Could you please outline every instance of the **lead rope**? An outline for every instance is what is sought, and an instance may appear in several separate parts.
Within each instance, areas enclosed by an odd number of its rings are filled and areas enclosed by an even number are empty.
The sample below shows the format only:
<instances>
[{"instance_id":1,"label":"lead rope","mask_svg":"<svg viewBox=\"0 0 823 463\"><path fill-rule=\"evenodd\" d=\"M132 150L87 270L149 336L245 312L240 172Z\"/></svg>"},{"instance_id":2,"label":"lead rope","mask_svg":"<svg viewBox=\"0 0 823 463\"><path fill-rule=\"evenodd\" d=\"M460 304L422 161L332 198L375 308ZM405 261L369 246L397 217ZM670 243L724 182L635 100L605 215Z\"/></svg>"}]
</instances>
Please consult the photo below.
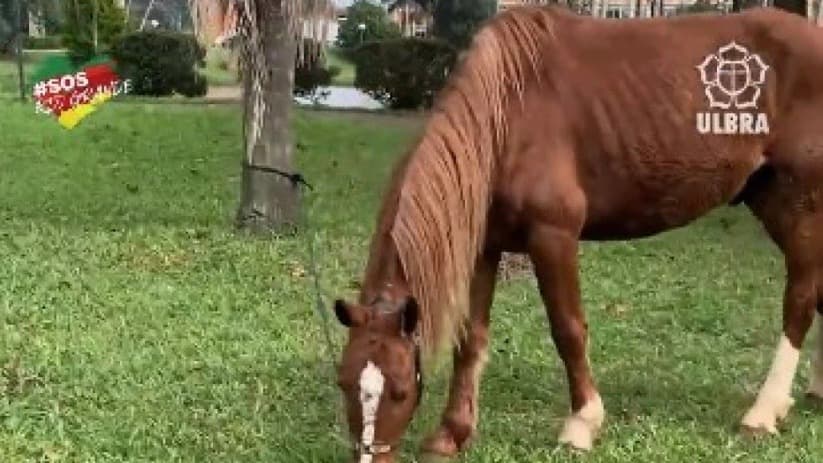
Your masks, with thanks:
<instances>
[{"instance_id":1,"label":"lead rope","mask_svg":"<svg viewBox=\"0 0 823 463\"><path fill-rule=\"evenodd\" d=\"M308 240L309 256L309 270L312 276L315 295L315 308L321 320L326 346L326 352L331 374L332 384L336 383L337 364L334 359L336 354L331 334L329 315L322 296L318 262L316 251L317 237L310 225L308 208L305 203L300 206L303 210L302 219L305 232L310 235ZM340 396L336 395L334 399L335 403L335 427L332 434L333 438L342 444L345 448L349 448L349 442L340 432L343 428L344 419L343 412L343 405L339 402ZM295 184L301 184L304 188L300 190L305 194L305 190L314 191L312 186L298 172L296 179L291 181Z\"/></svg>"},{"instance_id":2,"label":"lead rope","mask_svg":"<svg viewBox=\"0 0 823 463\"><path fill-rule=\"evenodd\" d=\"M335 353L329 323L329 319L322 296L319 278L319 273L317 263L315 246L316 236L310 228L309 214L305 205L301 205L302 212L301 217L301 222L306 233L310 235L308 240L309 254L309 270L313 280L315 296L315 308L321 319L327 352L326 353L330 361L333 371L336 366L333 360ZM244 167L248 169L277 174L289 180L294 188L299 188L301 193L301 201L306 198L305 190L314 191L313 186L307 182L304 176L299 173L290 173L276 168L252 165L248 163L244 163Z\"/></svg>"},{"instance_id":3,"label":"lead rope","mask_svg":"<svg viewBox=\"0 0 823 463\"><path fill-rule=\"evenodd\" d=\"M320 284L318 267L316 255L316 236L313 231L309 227L309 221L307 208L303 205L303 223L305 231L310 234L309 240L309 256L310 266L309 270L312 275L314 285L315 297L315 307L321 319L326 345L326 356L329 360L333 372L337 366L334 361L335 351L331 335L329 317L322 295ZM303 180L303 184L312 191L314 190L310 185Z\"/></svg>"},{"instance_id":4,"label":"lead rope","mask_svg":"<svg viewBox=\"0 0 823 463\"><path fill-rule=\"evenodd\" d=\"M301 220L304 231L308 234L309 271L312 277L315 296L315 310L320 317L325 344L326 353L331 371L333 385L336 381L335 376L336 368L334 344L332 339L329 318L323 298L316 254L316 236L310 225L308 209L303 201L302 207ZM313 192L314 188L301 173L291 173L275 168L259 166L244 163L245 168L276 174L286 178L291 182L293 187L300 189L302 202L306 197L306 190ZM342 416L343 408L339 404L335 409L335 422L336 428L333 437L348 447L348 442L339 435L340 426L343 421Z\"/></svg>"}]
</instances>

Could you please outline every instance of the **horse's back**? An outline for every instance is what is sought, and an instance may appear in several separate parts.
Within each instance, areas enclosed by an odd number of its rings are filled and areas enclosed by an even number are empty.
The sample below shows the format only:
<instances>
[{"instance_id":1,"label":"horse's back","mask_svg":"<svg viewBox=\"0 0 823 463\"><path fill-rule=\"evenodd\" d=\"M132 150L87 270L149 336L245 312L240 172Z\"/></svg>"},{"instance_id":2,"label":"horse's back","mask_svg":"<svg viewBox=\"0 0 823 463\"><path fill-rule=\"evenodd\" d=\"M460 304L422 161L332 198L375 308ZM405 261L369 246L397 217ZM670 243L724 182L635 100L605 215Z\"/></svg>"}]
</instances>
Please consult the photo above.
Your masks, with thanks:
<instances>
[{"instance_id":1,"label":"horse's back","mask_svg":"<svg viewBox=\"0 0 823 463\"><path fill-rule=\"evenodd\" d=\"M698 66L725 45L735 43L762 57L767 66L786 62L784 44L777 41L770 26L801 29L802 25L788 13L767 9L732 15L701 15L667 18L616 20L584 18L549 8L542 10L552 18L552 31L543 38L540 74L524 96L525 108L509 146L516 151L524 146L540 154L521 155L522 160L510 162L505 178L535 183L535 175L565 185L567 181L556 176L555 172L573 172L587 208L583 236L599 239L645 236L686 224L717 206L728 203L743 189L748 178L765 162L764 152L769 141L768 134L716 135L698 131L698 115L708 111L706 88ZM776 120L778 86L770 82L763 90L761 111L768 120ZM513 186L511 190L546 196L553 194L546 185L532 188ZM573 156L559 155L560 151L570 152Z\"/></svg>"}]
</instances>

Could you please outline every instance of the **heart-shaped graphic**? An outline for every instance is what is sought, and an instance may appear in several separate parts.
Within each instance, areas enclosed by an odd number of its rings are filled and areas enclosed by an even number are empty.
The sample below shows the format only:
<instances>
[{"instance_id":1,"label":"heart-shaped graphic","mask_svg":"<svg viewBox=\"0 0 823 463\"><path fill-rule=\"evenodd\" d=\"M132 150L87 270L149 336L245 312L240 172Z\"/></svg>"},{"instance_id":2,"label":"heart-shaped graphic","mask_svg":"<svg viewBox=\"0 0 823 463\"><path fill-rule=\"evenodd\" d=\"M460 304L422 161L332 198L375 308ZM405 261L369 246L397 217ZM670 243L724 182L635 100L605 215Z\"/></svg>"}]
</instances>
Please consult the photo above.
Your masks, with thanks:
<instances>
[{"instance_id":1,"label":"heart-shaped graphic","mask_svg":"<svg viewBox=\"0 0 823 463\"><path fill-rule=\"evenodd\" d=\"M35 74L34 83L32 87L37 112L54 115L62 127L72 129L84 118L96 110L98 106L118 94L127 93L130 87L129 82L121 80L115 71L114 63L103 55L81 66L74 66L66 56L53 56L43 62Z\"/></svg>"}]
</instances>

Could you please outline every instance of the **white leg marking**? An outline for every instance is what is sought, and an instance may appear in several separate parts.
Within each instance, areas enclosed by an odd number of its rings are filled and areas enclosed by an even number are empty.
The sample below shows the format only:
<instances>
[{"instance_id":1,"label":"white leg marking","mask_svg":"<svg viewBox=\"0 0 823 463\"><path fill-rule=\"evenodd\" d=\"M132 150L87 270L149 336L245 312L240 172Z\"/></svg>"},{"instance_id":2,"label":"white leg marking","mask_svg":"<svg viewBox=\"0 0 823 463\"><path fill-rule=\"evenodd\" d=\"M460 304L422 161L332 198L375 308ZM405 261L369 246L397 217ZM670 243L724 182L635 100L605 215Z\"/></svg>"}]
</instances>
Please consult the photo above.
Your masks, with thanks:
<instances>
[{"instance_id":1,"label":"white leg marking","mask_svg":"<svg viewBox=\"0 0 823 463\"><path fill-rule=\"evenodd\" d=\"M583 450L591 450L593 442L602 425L605 414L601 398L599 395L595 395L576 413L568 417L565 422L559 440L563 444L570 444L572 447Z\"/></svg>"},{"instance_id":2,"label":"white leg marking","mask_svg":"<svg viewBox=\"0 0 823 463\"><path fill-rule=\"evenodd\" d=\"M742 423L745 427L755 430L764 430L773 434L777 433L776 425L778 420L784 419L794 402L791 396L791 389L798 363L800 352L792 346L784 334L780 339L771 368L754 404L744 417Z\"/></svg>"},{"instance_id":3,"label":"white leg marking","mask_svg":"<svg viewBox=\"0 0 823 463\"><path fill-rule=\"evenodd\" d=\"M810 380L808 389L808 393L813 395L819 398L823 398L823 318L818 313L815 317L815 323L817 326L817 333L813 348L810 376Z\"/></svg>"},{"instance_id":4,"label":"white leg marking","mask_svg":"<svg viewBox=\"0 0 823 463\"><path fill-rule=\"evenodd\" d=\"M360 396L363 420L363 426L361 443L364 445L372 445L374 442L375 430L375 424L378 406L383 392L384 382L384 377L380 369L369 360L366 366L361 373L359 381L360 389ZM360 459L360 463L371 463L373 455L361 454Z\"/></svg>"}]
</instances>

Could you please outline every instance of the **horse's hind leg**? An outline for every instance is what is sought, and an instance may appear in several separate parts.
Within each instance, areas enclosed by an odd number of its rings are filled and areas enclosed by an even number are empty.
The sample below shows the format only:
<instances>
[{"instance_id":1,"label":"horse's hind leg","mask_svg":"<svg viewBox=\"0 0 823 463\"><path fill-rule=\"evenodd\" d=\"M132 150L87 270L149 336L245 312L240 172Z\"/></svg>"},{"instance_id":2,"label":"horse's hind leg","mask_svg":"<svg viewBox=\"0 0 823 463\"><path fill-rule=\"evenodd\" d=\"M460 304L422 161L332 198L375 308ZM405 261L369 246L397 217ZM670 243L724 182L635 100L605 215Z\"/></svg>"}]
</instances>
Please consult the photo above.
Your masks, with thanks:
<instances>
[{"instance_id":1,"label":"horse's hind leg","mask_svg":"<svg viewBox=\"0 0 823 463\"><path fill-rule=\"evenodd\" d=\"M476 429L478 413L478 392L481 375L487 360L488 335L490 316L490 311L501 253L493 252L479 260L472 280L470 293L471 317L466 326L465 335L453 354L453 371L448 402L443 414L439 428L424 441L423 448L424 453L450 457L454 456L467 445Z\"/></svg>"},{"instance_id":2,"label":"horse's hind leg","mask_svg":"<svg viewBox=\"0 0 823 463\"><path fill-rule=\"evenodd\" d=\"M604 408L590 371L587 354L587 326L582 308L578 272L578 236L573 227L538 225L530 231L529 252L535 268L538 284L550 321L552 338L566 369L571 399L571 415L566 420L559 439L561 443L583 450L590 450L604 419Z\"/></svg>"},{"instance_id":3,"label":"horse's hind leg","mask_svg":"<svg viewBox=\"0 0 823 463\"><path fill-rule=\"evenodd\" d=\"M754 404L743 418L742 423L745 429L758 433L764 432L777 433L777 423L785 417L794 401L791 397L791 389L799 360L801 346L812 322L816 308L820 308L823 278L823 196L820 189L823 185L823 166L812 165L814 158L805 158L812 162L800 166L804 158L798 153L797 157L777 168L775 175L768 185L746 202L761 221L772 238L784 253L787 273L787 281L784 295L783 330L771 368Z\"/></svg>"}]
</instances>

